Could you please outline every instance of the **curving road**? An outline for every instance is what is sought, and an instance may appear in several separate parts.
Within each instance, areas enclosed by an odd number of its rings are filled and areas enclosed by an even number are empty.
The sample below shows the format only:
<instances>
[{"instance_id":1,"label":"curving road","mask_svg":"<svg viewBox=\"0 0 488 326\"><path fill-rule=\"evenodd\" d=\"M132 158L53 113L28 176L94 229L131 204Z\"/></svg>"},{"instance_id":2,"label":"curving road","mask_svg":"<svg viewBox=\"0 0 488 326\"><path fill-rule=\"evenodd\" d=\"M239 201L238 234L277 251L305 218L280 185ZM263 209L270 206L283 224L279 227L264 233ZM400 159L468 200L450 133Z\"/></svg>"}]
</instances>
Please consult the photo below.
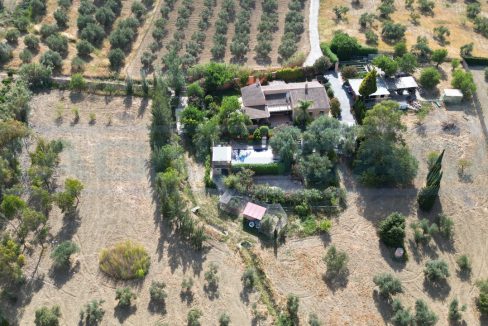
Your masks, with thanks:
<instances>
[{"instance_id":1,"label":"curving road","mask_svg":"<svg viewBox=\"0 0 488 326\"><path fill-rule=\"evenodd\" d=\"M309 30L310 48L310 52L303 66L312 66L318 58L320 58L323 54L320 47L320 43L318 27L318 19L320 3L320 0L311 0L310 6L309 19Z\"/></svg>"}]
</instances>

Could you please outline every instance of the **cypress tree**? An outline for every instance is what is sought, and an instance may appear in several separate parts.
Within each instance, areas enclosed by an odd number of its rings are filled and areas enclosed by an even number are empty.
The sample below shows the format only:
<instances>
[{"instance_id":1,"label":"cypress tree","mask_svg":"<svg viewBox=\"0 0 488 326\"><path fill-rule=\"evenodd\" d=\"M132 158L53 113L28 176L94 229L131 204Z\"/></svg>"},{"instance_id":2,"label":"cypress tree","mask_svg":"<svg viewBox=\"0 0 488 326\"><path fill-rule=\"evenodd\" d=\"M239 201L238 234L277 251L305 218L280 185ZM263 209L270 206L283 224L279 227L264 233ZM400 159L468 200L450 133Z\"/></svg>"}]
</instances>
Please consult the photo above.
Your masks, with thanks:
<instances>
[{"instance_id":1,"label":"cypress tree","mask_svg":"<svg viewBox=\"0 0 488 326\"><path fill-rule=\"evenodd\" d=\"M367 99L371 94L375 93L377 89L376 78L377 74L375 69L373 69L373 70L367 73L365 77L361 83L359 88L359 92L364 99Z\"/></svg>"},{"instance_id":2,"label":"cypress tree","mask_svg":"<svg viewBox=\"0 0 488 326\"><path fill-rule=\"evenodd\" d=\"M443 173L441 170L442 168L442 161L444 153L444 149L439 156L436 161L429 170L426 180L426 185L419 193L417 200L420 208L425 211L430 211L435 203L435 199L438 197L438 193L440 188L440 183L442 179Z\"/></svg>"}]
</instances>

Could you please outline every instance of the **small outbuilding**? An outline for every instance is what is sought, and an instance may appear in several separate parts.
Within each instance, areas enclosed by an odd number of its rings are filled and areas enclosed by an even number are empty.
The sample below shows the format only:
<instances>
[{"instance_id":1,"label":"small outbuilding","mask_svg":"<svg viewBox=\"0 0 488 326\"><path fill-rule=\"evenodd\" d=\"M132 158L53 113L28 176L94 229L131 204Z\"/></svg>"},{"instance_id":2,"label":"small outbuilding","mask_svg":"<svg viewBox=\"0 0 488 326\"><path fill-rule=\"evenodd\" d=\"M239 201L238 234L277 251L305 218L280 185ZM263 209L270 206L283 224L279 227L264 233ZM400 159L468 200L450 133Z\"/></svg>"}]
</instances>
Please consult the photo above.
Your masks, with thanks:
<instances>
[{"instance_id":1,"label":"small outbuilding","mask_svg":"<svg viewBox=\"0 0 488 326\"><path fill-rule=\"evenodd\" d=\"M242 213L243 217L251 222L260 222L265 214L267 209L265 207L255 204L251 202L248 202L244 209Z\"/></svg>"},{"instance_id":2,"label":"small outbuilding","mask_svg":"<svg viewBox=\"0 0 488 326\"><path fill-rule=\"evenodd\" d=\"M462 102L463 98L463 93L458 89L444 89L441 98L444 103L449 104L458 104Z\"/></svg>"},{"instance_id":3,"label":"small outbuilding","mask_svg":"<svg viewBox=\"0 0 488 326\"><path fill-rule=\"evenodd\" d=\"M224 174L225 176L230 171L232 159L232 146L216 146L212 148L212 166L213 174L216 175Z\"/></svg>"}]
</instances>

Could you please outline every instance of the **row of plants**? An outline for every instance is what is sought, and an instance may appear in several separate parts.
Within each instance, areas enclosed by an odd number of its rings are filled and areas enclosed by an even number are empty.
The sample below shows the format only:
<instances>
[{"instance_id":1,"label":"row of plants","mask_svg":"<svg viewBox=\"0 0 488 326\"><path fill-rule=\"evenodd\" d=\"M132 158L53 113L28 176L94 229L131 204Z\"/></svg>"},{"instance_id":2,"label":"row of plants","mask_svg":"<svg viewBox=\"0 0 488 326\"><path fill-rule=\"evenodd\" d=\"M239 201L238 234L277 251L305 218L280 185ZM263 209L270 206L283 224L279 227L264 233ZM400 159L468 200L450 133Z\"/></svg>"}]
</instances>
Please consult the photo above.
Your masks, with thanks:
<instances>
[{"instance_id":1,"label":"row of plants","mask_svg":"<svg viewBox=\"0 0 488 326\"><path fill-rule=\"evenodd\" d=\"M186 45L186 52L183 58L183 64L187 67L195 65L198 61L200 55L203 50L203 47L206 37L205 31L206 32L210 26L210 20L213 15L216 4L216 0L204 0L204 7L200 15L200 19L198 23L198 31L196 31L192 34L191 39Z\"/></svg>"},{"instance_id":2,"label":"row of plants","mask_svg":"<svg viewBox=\"0 0 488 326\"><path fill-rule=\"evenodd\" d=\"M290 58L297 51L301 36L304 31L304 17L302 13L305 3L305 1L301 0L294 0L289 3L288 7L289 11L286 16L285 20L284 33L281 40L281 44L279 47L278 51L282 60L286 60Z\"/></svg>"},{"instance_id":3,"label":"row of plants","mask_svg":"<svg viewBox=\"0 0 488 326\"><path fill-rule=\"evenodd\" d=\"M136 39L138 27L143 24L147 10L152 7L152 2L145 1L144 4L137 0L131 4L131 11L132 15L129 17L119 21L115 29L110 34L109 38L111 49L108 55L108 58L110 62L110 69L114 71L118 71L123 67L126 55L131 50L132 42Z\"/></svg>"},{"instance_id":4,"label":"row of plants","mask_svg":"<svg viewBox=\"0 0 488 326\"><path fill-rule=\"evenodd\" d=\"M272 45L273 35L278 29L278 15L277 11L278 7L278 3L277 0L262 0L262 11L261 20L258 26L257 44L254 50L255 50L258 61L268 62L272 61L270 60L269 54L272 50Z\"/></svg>"},{"instance_id":5,"label":"row of plants","mask_svg":"<svg viewBox=\"0 0 488 326\"><path fill-rule=\"evenodd\" d=\"M224 0L222 4L221 10L215 23L215 33L213 37L213 42L214 44L211 50L213 60L218 61L222 60L225 56L226 49L227 43L227 39L228 25L235 20L235 4L234 0Z\"/></svg>"},{"instance_id":6,"label":"row of plants","mask_svg":"<svg viewBox=\"0 0 488 326\"><path fill-rule=\"evenodd\" d=\"M235 25L235 33L230 46L230 51L233 56L233 61L241 62L244 61L246 55L249 50L250 32L250 21L252 13L252 10L255 6L255 0L240 0L240 5L241 9L237 17Z\"/></svg>"},{"instance_id":7,"label":"row of plants","mask_svg":"<svg viewBox=\"0 0 488 326\"><path fill-rule=\"evenodd\" d=\"M179 145L177 137L173 133L173 121L172 110L169 99L168 89L165 83L159 78L157 78L154 86L153 99L151 111L152 119L150 129L150 143L152 151L151 162L156 175L154 187L159 199L161 215L164 221L175 227L182 237L188 240L194 248L201 249L206 238L204 227L196 225L194 219L190 216L190 212L185 208L187 204L183 192L188 185L186 181L187 175L183 156L184 152L183 148Z\"/></svg>"}]
</instances>

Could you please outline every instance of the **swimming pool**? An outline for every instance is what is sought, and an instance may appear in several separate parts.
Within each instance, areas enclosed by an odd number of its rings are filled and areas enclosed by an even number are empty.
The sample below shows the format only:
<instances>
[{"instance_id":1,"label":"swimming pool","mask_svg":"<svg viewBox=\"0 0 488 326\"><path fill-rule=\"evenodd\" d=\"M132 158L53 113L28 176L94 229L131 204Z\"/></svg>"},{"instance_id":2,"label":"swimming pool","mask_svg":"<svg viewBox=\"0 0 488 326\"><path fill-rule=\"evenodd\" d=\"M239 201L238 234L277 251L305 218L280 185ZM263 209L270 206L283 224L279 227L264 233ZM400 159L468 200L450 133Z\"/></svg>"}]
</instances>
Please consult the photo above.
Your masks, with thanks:
<instances>
[{"instance_id":1,"label":"swimming pool","mask_svg":"<svg viewBox=\"0 0 488 326\"><path fill-rule=\"evenodd\" d=\"M267 164L275 162L274 156L271 148L256 148L250 147L247 149L238 149L232 151L232 163L237 164Z\"/></svg>"}]
</instances>

